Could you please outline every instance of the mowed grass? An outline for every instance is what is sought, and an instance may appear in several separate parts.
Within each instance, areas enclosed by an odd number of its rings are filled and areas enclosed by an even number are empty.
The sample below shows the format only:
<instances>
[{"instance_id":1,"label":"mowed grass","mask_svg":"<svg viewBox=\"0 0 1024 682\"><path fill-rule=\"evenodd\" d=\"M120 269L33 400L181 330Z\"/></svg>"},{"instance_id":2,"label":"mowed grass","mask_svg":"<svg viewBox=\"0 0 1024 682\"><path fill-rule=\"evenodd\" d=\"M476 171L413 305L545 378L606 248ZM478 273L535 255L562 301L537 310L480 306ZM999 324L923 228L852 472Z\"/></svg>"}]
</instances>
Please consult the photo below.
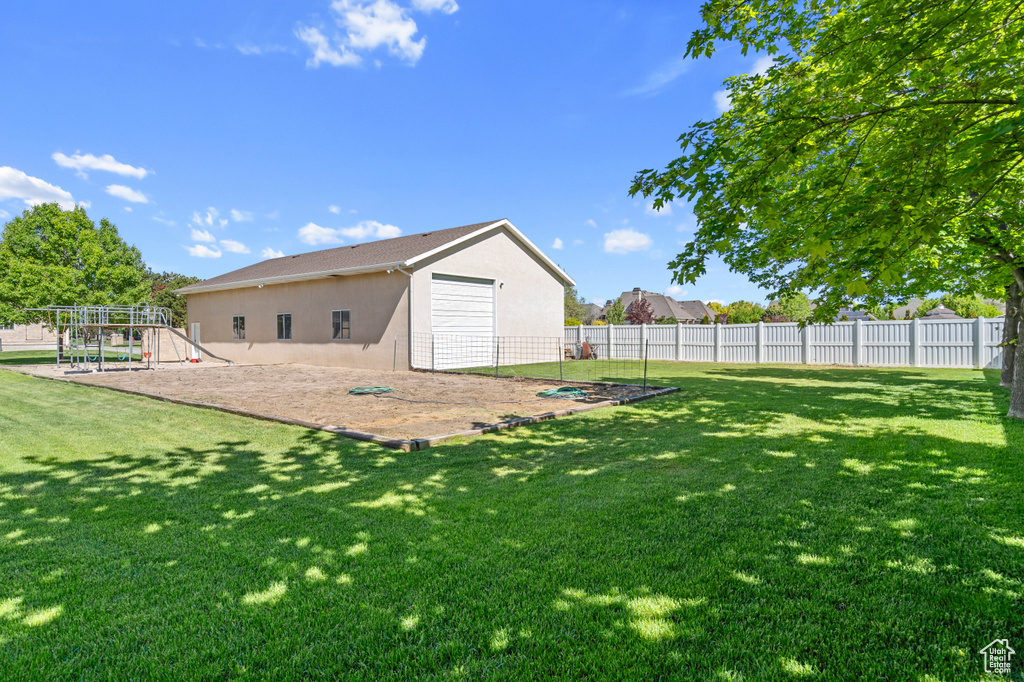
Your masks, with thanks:
<instances>
[{"instance_id":1,"label":"mowed grass","mask_svg":"<svg viewBox=\"0 0 1024 682\"><path fill-rule=\"evenodd\" d=\"M793 679L984 679L980 649L997 637L1024 647L1024 525L1022 424L1004 420L1008 398L995 373L957 370L889 370L650 363L652 380L682 387L675 395L405 454L302 429L0 372L0 659L3 679Z\"/></svg>"}]
</instances>

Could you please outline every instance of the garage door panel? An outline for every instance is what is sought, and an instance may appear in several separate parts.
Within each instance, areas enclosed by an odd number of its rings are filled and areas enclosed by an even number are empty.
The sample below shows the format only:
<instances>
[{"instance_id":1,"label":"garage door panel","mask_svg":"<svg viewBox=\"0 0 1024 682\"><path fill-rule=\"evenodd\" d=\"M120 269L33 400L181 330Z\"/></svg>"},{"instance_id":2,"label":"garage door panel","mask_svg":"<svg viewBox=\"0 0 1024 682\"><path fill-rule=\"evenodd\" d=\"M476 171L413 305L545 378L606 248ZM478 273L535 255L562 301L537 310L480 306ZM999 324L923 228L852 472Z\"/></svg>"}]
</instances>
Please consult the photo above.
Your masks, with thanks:
<instances>
[{"instance_id":1,"label":"garage door panel","mask_svg":"<svg viewBox=\"0 0 1024 682\"><path fill-rule=\"evenodd\" d=\"M494 285L492 280L433 275L431 287L431 321L433 337L435 367L439 369L450 369L464 367L486 366L493 362L493 338L495 329L494 308Z\"/></svg>"}]
</instances>

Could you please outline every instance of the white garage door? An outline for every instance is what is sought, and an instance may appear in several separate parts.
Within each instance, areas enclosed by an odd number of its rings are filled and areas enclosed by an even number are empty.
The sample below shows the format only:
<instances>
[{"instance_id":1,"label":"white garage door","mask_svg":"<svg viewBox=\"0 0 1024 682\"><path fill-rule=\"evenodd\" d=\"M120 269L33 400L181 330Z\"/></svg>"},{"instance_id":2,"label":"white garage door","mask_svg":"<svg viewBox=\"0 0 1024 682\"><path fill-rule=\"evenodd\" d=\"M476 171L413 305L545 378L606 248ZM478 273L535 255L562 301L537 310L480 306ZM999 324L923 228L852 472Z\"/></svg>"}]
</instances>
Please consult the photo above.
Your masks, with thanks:
<instances>
[{"instance_id":1,"label":"white garage door","mask_svg":"<svg viewBox=\"0 0 1024 682\"><path fill-rule=\"evenodd\" d=\"M431 290L431 320L434 347L433 356L434 367L438 369L449 369L492 365L494 361L494 339L495 325L494 284L492 280L486 280L433 274Z\"/></svg>"}]
</instances>

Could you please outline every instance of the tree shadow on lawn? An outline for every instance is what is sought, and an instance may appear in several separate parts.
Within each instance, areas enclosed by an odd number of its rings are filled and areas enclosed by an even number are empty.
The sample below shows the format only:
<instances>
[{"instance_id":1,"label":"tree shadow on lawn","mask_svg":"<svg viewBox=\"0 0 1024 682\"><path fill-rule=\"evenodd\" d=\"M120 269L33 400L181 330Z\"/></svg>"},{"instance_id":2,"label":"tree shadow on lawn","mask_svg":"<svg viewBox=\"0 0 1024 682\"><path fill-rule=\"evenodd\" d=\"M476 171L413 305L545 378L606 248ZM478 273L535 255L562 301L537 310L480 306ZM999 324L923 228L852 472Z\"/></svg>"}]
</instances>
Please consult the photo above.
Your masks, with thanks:
<instances>
[{"instance_id":1,"label":"tree shadow on lawn","mask_svg":"<svg viewBox=\"0 0 1024 682\"><path fill-rule=\"evenodd\" d=\"M10 579L0 593L0 650L16 672L106 677L113 662L140 675L357 675L403 678L434 673L515 679L565 677L903 678L924 675L981 679L980 649L995 637L1024 641L1019 611L1024 599L1024 510L1021 503L1022 425L1004 421L1005 392L972 373L717 368L671 380L684 390L671 396L413 453L394 452L313 432L217 415L219 434L181 438L190 446L120 445L89 459L25 452L20 459L37 470L0 476L0 543ZM177 408L184 425L195 410Z\"/></svg>"}]
</instances>

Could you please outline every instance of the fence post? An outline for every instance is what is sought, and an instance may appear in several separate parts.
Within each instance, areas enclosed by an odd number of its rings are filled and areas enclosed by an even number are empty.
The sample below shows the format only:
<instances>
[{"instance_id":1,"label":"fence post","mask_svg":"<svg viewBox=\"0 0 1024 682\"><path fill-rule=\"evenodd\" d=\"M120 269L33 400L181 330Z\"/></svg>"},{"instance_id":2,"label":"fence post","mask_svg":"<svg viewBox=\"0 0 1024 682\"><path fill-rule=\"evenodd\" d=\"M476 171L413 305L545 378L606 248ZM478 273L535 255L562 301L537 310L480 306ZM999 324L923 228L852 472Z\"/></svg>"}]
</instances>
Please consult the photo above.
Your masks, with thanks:
<instances>
[{"instance_id":1,"label":"fence post","mask_svg":"<svg viewBox=\"0 0 1024 682\"><path fill-rule=\"evenodd\" d=\"M722 345L721 324L716 322L714 329L714 357L713 362L717 363L722 362Z\"/></svg>"},{"instance_id":2,"label":"fence post","mask_svg":"<svg viewBox=\"0 0 1024 682\"><path fill-rule=\"evenodd\" d=\"M921 322L919 318L915 318L912 322L910 330L911 354L911 366L917 367L922 366L921 358L920 327Z\"/></svg>"},{"instance_id":3,"label":"fence post","mask_svg":"<svg viewBox=\"0 0 1024 682\"><path fill-rule=\"evenodd\" d=\"M976 319L974 332L975 332L974 344L975 348L975 367L982 370L985 366L985 344L986 318L981 316Z\"/></svg>"},{"instance_id":4,"label":"fence post","mask_svg":"<svg viewBox=\"0 0 1024 682\"><path fill-rule=\"evenodd\" d=\"M607 326L607 337L608 355L608 359L614 359L615 354L614 353L613 336L614 324L610 323Z\"/></svg>"},{"instance_id":5,"label":"fence post","mask_svg":"<svg viewBox=\"0 0 1024 682\"><path fill-rule=\"evenodd\" d=\"M811 328L810 324L806 324L801 330L802 354L802 363L806 365L811 364Z\"/></svg>"},{"instance_id":6,"label":"fence post","mask_svg":"<svg viewBox=\"0 0 1024 682\"><path fill-rule=\"evenodd\" d=\"M644 359L646 363L646 346L648 337L647 324L643 323L640 330L641 334L641 348L644 349Z\"/></svg>"},{"instance_id":7,"label":"fence post","mask_svg":"<svg viewBox=\"0 0 1024 682\"><path fill-rule=\"evenodd\" d=\"M863 330L861 318L854 321L853 336L853 362L855 366L859 366L863 364L862 353L863 342L862 338Z\"/></svg>"},{"instance_id":8,"label":"fence post","mask_svg":"<svg viewBox=\"0 0 1024 682\"><path fill-rule=\"evenodd\" d=\"M764 333L764 321L758 321L756 329L756 363L760 364L764 362L764 348L765 344Z\"/></svg>"},{"instance_id":9,"label":"fence post","mask_svg":"<svg viewBox=\"0 0 1024 682\"><path fill-rule=\"evenodd\" d=\"M682 323L677 321L675 332L675 361L682 361Z\"/></svg>"}]
</instances>

